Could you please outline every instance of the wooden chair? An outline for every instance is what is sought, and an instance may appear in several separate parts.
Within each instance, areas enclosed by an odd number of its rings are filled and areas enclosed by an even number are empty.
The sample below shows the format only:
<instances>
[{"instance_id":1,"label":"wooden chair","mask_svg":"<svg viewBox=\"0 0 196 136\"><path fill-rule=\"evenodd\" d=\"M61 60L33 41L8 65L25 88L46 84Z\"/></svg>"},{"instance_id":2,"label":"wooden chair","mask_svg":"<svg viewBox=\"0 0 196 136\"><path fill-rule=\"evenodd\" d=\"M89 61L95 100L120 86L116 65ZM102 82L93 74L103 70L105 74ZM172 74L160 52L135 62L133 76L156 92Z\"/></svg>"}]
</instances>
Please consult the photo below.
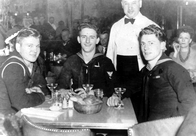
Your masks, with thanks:
<instances>
[{"instance_id":1,"label":"wooden chair","mask_svg":"<svg viewBox=\"0 0 196 136\"><path fill-rule=\"evenodd\" d=\"M23 136L91 136L91 132L90 129L60 129L48 127L39 125L32 122L27 116L23 115L22 118L22 126Z\"/></svg>"},{"instance_id":2,"label":"wooden chair","mask_svg":"<svg viewBox=\"0 0 196 136\"><path fill-rule=\"evenodd\" d=\"M135 125L134 126L129 128L128 131L128 136L175 136L182 123L184 119L183 115L178 117L175 117L169 118L158 120L146 122Z\"/></svg>"}]
</instances>

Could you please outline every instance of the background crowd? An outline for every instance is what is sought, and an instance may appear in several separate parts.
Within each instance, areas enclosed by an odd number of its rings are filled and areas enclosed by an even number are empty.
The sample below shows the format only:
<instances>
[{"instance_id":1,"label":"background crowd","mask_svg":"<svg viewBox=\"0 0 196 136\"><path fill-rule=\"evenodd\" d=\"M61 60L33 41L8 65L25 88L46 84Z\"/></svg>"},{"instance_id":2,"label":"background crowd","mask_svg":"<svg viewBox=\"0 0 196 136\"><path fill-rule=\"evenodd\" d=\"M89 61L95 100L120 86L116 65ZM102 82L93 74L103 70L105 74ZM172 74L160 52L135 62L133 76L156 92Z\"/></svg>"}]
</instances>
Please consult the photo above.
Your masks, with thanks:
<instances>
[{"instance_id":1,"label":"background crowd","mask_svg":"<svg viewBox=\"0 0 196 136\"><path fill-rule=\"evenodd\" d=\"M57 27L55 24L55 17L52 16L47 18L43 14L37 15L27 15L22 17L11 15L9 21L9 28L7 31L1 24L0 31L0 39L1 57L2 66L1 71L5 72L3 67L6 67L8 53L12 56L14 52L23 59L26 71L31 71L24 74L25 79L17 80L18 84L23 84L22 89L29 93L25 99L32 100L29 94L36 93L40 95L31 95L40 100L39 103L43 102L43 96L48 94L47 90L43 91L44 84L37 83L36 89L32 89L35 79L39 77L34 75L39 73L41 79L52 76L56 79L59 85L58 88L65 92L70 88L71 81L73 82L72 87L75 89L81 88L84 83L94 84L94 89L103 87L105 97L108 97L108 106L115 106L118 101L117 95L113 95L114 87L125 87L127 91L123 94L123 98L130 98L134 108L138 122L148 121L176 116L186 115L196 102L196 96L194 87L196 80L196 64L194 60L196 53L196 45L193 39L195 31L189 26L183 26L176 30L176 33L168 40L164 30L154 22L143 15L140 11L142 4L142 0L122 0L121 3L125 16L120 18L100 18L85 16L80 20L74 20L71 30L64 21L59 21ZM10 72L6 72L7 76L3 78L5 84L13 99L13 103L15 98L12 92L17 92L16 82L13 87L11 85L22 72L16 66L16 70L9 68ZM15 105L10 104L17 110L29 106L24 104ZM30 53L25 55L25 48ZM21 97L17 93L18 101ZM29 38L29 43L24 40ZM40 70L35 69L38 65ZM28 45L28 49L23 45ZM28 89L24 89L26 84ZM38 104L33 102L33 106ZM21 62L16 59L17 63ZM28 80L26 77L28 74ZM14 78L9 76L15 76ZM35 93L33 90L37 90Z\"/></svg>"}]
</instances>

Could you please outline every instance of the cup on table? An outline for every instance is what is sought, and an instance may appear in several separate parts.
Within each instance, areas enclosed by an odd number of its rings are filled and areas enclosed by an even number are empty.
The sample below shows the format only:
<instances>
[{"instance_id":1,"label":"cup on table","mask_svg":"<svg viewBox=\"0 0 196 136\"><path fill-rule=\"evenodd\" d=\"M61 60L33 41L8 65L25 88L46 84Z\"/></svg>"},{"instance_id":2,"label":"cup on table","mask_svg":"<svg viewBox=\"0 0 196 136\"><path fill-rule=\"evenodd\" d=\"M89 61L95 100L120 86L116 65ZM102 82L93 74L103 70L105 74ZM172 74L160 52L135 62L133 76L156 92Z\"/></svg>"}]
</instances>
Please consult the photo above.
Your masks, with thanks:
<instances>
[{"instance_id":1,"label":"cup on table","mask_svg":"<svg viewBox=\"0 0 196 136\"><path fill-rule=\"evenodd\" d=\"M94 91L95 97L96 97L101 100L103 99L103 94L104 96L103 89L95 89Z\"/></svg>"},{"instance_id":2,"label":"cup on table","mask_svg":"<svg viewBox=\"0 0 196 136\"><path fill-rule=\"evenodd\" d=\"M57 90L56 89L53 93L53 97L52 95L53 99L53 105L58 106L62 107L60 106L62 106L63 98L61 95L61 93Z\"/></svg>"}]
</instances>

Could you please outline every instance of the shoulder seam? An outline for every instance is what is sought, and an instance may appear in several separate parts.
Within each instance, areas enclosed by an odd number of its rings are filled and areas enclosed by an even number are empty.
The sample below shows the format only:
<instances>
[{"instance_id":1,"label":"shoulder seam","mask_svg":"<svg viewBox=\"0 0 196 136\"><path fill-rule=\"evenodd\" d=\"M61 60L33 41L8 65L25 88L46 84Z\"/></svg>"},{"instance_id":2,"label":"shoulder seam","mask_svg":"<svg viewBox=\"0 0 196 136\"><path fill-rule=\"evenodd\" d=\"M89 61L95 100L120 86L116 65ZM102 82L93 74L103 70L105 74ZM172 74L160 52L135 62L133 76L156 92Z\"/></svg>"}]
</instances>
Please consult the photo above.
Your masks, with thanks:
<instances>
[{"instance_id":1,"label":"shoulder seam","mask_svg":"<svg viewBox=\"0 0 196 136\"><path fill-rule=\"evenodd\" d=\"M2 70L1 75L2 80L3 79L3 75L6 68L7 67L12 64L16 64L20 65L23 69L24 75L25 77L25 71L26 73L24 66L18 62L11 62L7 64L6 64Z\"/></svg>"}]
</instances>

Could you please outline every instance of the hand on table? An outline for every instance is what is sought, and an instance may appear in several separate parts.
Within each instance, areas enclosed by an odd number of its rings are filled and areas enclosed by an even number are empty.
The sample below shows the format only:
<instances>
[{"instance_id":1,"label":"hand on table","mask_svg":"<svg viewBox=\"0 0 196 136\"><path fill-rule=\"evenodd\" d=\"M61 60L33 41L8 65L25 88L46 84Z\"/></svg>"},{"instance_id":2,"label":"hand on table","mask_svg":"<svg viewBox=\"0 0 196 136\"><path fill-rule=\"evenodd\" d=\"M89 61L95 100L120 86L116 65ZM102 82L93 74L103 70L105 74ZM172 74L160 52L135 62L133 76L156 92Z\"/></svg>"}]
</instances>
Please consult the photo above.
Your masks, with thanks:
<instances>
[{"instance_id":1,"label":"hand on table","mask_svg":"<svg viewBox=\"0 0 196 136\"><path fill-rule=\"evenodd\" d=\"M118 95L117 97L114 93L112 96L108 98L107 103L108 106L114 106L118 105L118 104L120 100L118 97Z\"/></svg>"},{"instance_id":2,"label":"hand on table","mask_svg":"<svg viewBox=\"0 0 196 136\"><path fill-rule=\"evenodd\" d=\"M61 60L66 60L67 58L67 54L65 54L61 56Z\"/></svg>"},{"instance_id":3,"label":"hand on table","mask_svg":"<svg viewBox=\"0 0 196 136\"><path fill-rule=\"evenodd\" d=\"M64 96L67 100L72 94L70 89L61 89L57 91L62 95L60 96Z\"/></svg>"},{"instance_id":4,"label":"hand on table","mask_svg":"<svg viewBox=\"0 0 196 136\"><path fill-rule=\"evenodd\" d=\"M30 94L34 92L35 93L40 93L44 95L44 94L41 89L40 87L34 86L36 87L26 88L25 90L27 94Z\"/></svg>"},{"instance_id":5,"label":"hand on table","mask_svg":"<svg viewBox=\"0 0 196 136\"><path fill-rule=\"evenodd\" d=\"M83 98L85 98L87 95L86 91L82 88L78 88L75 90L73 91L77 93L77 94Z\"/></svg>"}]
</instances>

